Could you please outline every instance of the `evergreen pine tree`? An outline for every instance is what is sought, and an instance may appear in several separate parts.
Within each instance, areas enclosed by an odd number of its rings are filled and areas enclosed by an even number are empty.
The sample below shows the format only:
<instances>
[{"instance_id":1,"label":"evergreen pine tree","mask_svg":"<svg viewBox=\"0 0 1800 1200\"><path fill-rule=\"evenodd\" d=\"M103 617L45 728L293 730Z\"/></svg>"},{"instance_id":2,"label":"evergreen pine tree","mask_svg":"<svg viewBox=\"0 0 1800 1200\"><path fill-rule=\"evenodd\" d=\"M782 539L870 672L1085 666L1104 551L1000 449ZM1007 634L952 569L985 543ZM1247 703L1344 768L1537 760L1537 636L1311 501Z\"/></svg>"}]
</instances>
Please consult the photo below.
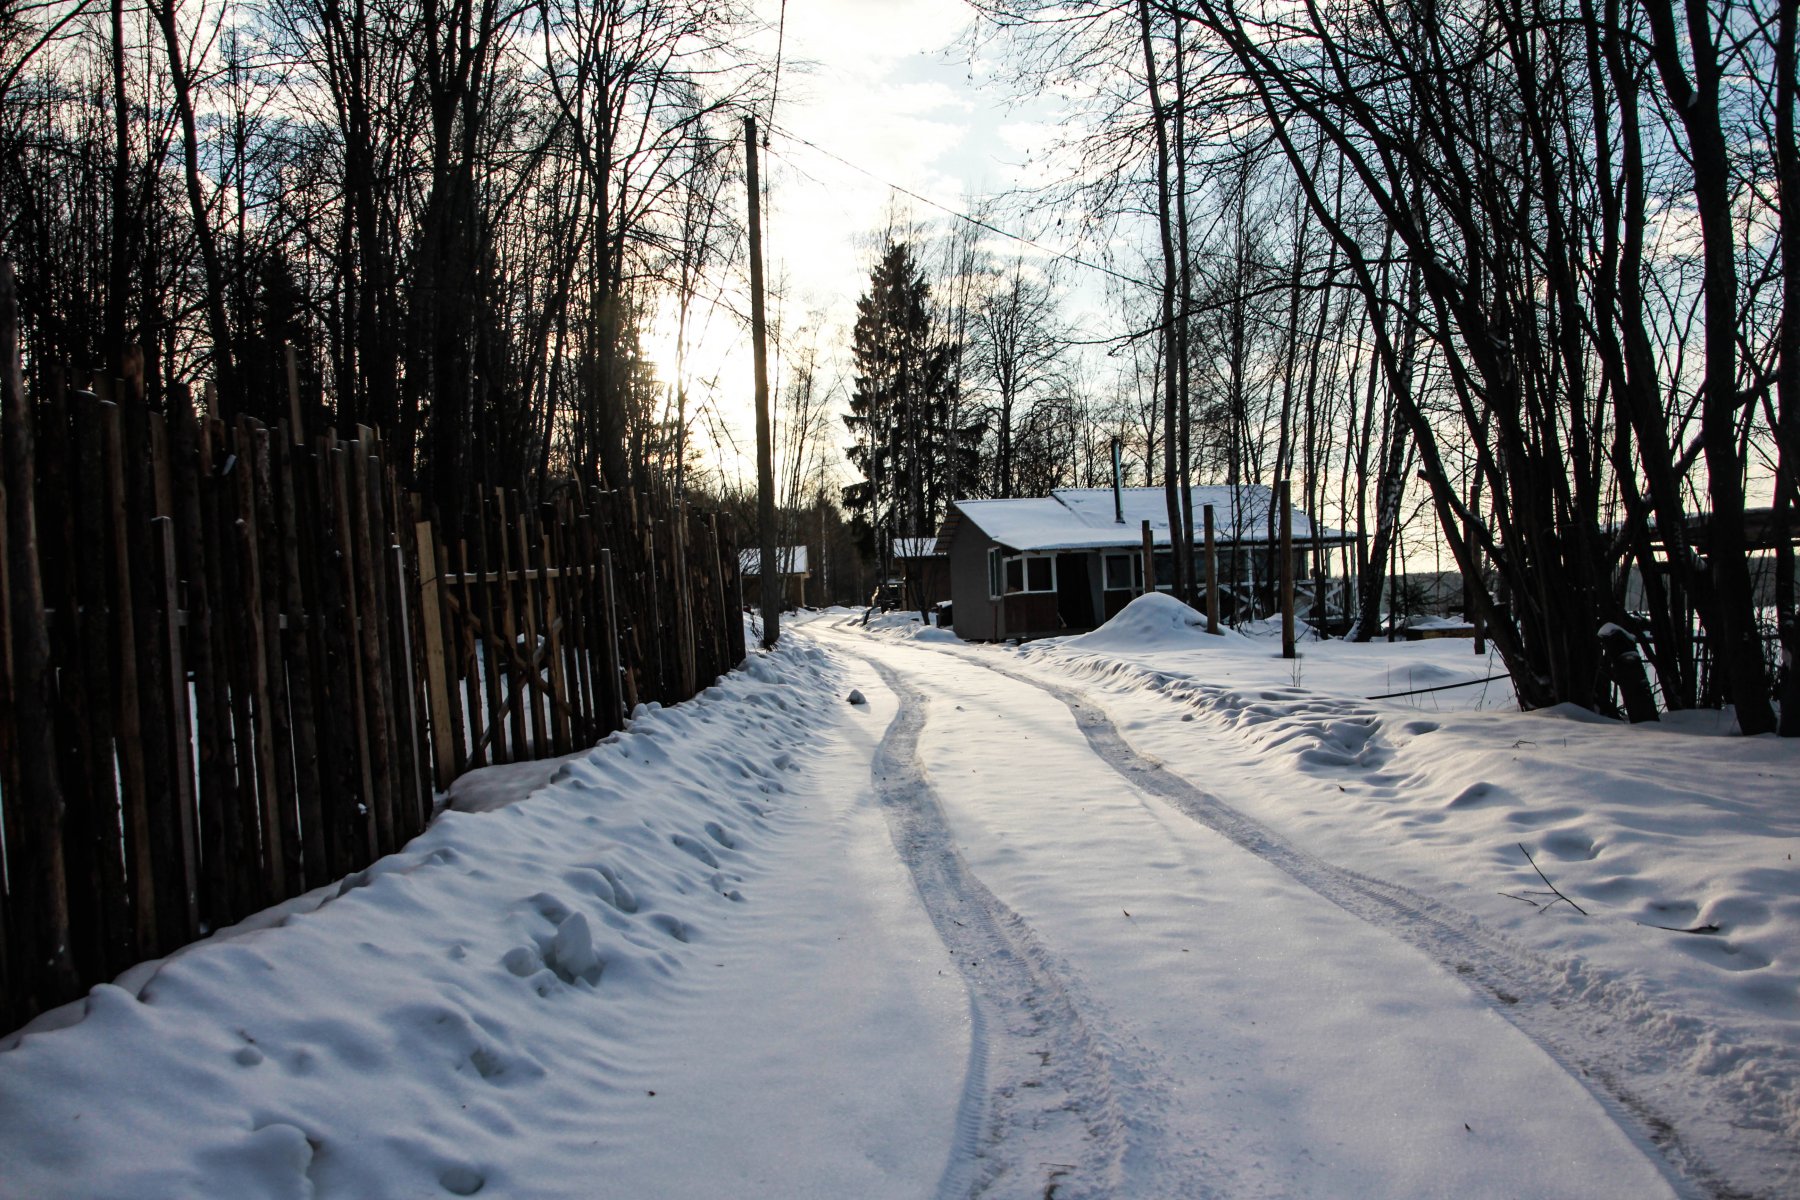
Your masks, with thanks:
<instances>
[{"instance_id":1,"label":"evergreen pine tree","mask_svg":"<svg viewBox=\"0 0 1800 1200\"><path fill-rule=\"evenodd\" d=\"M937 338L932 317L930 288L907 243L890 243L871 275L870 289L859 301L852 348L857 378L845 420L855 441L846 454L865 478L843 490L857 541L878 564L884 578L889 574L893 538L933 536L950 500L965 495L976 476L981 427L951 428L956 388L954 367L962 349L958 342Z\"/></svg>"}]
</instances>

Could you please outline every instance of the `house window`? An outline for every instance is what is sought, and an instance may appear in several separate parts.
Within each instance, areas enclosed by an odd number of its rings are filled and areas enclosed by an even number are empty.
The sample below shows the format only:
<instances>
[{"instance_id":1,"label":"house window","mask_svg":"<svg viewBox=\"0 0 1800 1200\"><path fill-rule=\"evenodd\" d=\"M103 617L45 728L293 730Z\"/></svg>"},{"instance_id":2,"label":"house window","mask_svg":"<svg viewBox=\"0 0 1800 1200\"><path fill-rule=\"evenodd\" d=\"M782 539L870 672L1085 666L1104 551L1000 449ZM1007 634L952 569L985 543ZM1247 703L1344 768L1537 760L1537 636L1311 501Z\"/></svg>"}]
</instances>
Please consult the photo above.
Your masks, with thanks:
<instances>
[{"instance_id":1,"label":"house window","mask_svg":"<svg viewBox=\"0 0 1800 1200\"><path fill-rule=\"evenodd\" d=\"M1126 553L1116 553L1104 555L1104 586L1106 591L1137 591L1141 586L1141 555Z\"/></svg>"},{"instance_id":2,"label":"house window","mask_svg":"<svg viewBox=\"0 0 1800 1200\"><path fill-rule=\"evenodd\" d=\"M1175 568L1172 550L1157 550L1154 555L1154 568L1156 588L1162 591L1173 591L1175 584Z\"/></svg>"},{"instance_id":3,"label":"house window","mask_svg":"<svg viewBox=\"0 0 1800 1200\"><path fill-rule=\"evenodd\" d=\"M996 599L1010 594L1050 592L1055 590L1054 557L1046 555L1006 555L999 549L991 549L988 554L990 598Z\"/></svg>"}]
</instances>

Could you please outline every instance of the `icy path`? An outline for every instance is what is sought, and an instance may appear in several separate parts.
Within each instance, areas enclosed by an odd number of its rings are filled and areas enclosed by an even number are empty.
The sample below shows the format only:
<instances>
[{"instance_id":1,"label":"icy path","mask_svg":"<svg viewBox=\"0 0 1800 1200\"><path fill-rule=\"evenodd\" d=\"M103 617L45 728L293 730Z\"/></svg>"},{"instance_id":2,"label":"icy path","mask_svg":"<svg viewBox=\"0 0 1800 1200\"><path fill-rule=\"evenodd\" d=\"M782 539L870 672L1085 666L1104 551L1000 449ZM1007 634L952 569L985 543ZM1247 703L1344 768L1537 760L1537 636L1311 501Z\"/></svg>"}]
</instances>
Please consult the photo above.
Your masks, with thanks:
<instances>
[{"instance_id":1,"label":"icy path","mask_svg":"<svg viewBox=\"0 0 1800 1200\"><path fill-rule=\"evenodd\" d=\"M903 851L920 842L926 854L908 853L924 902L948 937L975 998L987 1102L971 1172L976 1194L1003 1196L1653 1196L1673 1193L1660 1160L1621 1126L1606 1104L1494 1010L1503 999L1478 993L1430 958L1305 886L1291 872L1227 840L1153 790L1125 781L1134 764L1101 758L1063 701L1028 683L924 646L830 639L837 648L869 658L899 715L878 772ZM997 949L1020 967L996 972L970 960L990 934L958 932L972 914L1005 934Z\"/></svg>"},{"instance_id":2,"label":"icy path","mask_svg":"<svg viewBox=\"0 0 1800 1200\"><path fill-rule=\"evenodd\" d=\"M880 731L821 653L794 646L753 662L693 703L647 713L533 794L489 813L445 813L424 836L359 877L158 965L133 971L0 1049L0 1196L21 1200L489 1196L522 1198L929 1197L950 1162L969 1051L967 994L919 905L870 788L869 764Z\"/></svg>"},{"instance_id":3,"label":"icy path","mask_svg":"<svg viewBox=\"0 0 1800 1200\"><path fill-rule=\"evenodd\" d=\"M1078 692L990 669L1017 660L881 642L815 622L687 706L639 713L630 728L489 813L448 813L410 847L355 878L161 964L146 965L0 1048L0 1197L631 1197L1153 1198L1295 1196L1654 1196L1685 1192L1625 1119L1507 1019L1475 942L1470 976L1433 941L1406 937L1410 895L1291 849L1208 802L1203 758L1184 760L1187 781L1150 769Z\"/></svg>"}]
</instances>

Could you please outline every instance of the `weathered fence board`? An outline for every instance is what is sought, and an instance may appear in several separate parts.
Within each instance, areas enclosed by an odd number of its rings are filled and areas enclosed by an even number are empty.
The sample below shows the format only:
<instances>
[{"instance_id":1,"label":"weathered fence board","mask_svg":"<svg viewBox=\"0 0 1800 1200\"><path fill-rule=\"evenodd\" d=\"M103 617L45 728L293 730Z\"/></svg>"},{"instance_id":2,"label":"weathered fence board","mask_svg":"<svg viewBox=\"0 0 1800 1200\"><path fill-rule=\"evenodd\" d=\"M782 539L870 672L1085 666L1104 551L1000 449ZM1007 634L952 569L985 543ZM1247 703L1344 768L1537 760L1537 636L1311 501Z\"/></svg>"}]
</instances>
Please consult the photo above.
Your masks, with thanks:
<instances>
[{"instance_id":1,"label":"weathered fence board","mask_svg":"<svg viewBox=\"0 0 1800 1200\"><path fill-rule=\"evenodd\" d=\"M472 767L566 753L616 730L639 700L680 701L743 658L733 567L738 559L715 520L665 496L556 489L542 500L488 487L473 493L452 541L398 484L373 431L304 440L241 417L230 425L199 415L181 392L166 415L146 410L136 376L77 391L51 370L27 397L6 315L10 281L0 268L0 431L0 813L6 886L0 889L0 1031L14 1026L130 965L368 865L425 828L436 793Z\"/></svg>"}]
</instances>

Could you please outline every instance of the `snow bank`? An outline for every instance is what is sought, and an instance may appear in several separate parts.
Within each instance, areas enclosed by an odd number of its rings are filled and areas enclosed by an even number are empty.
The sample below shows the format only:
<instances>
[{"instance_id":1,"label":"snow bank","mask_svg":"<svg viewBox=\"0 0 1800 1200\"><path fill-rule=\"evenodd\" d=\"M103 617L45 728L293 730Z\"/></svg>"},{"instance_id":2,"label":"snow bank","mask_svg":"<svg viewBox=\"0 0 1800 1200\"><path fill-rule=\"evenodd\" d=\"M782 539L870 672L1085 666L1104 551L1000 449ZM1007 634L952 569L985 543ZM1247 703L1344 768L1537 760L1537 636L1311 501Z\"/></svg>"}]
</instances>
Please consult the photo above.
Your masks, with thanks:
<instances>
[{"instance_id":1,"label":"snow bank","mask_svg":"<svg viewBox=\"0 0 1800 1200\"><path fill-rule=\"evenodd\" d=\"M725 1009L755 1008L754 992L779 991L798 963L850 939L791 920L760 966L734 957L757 913L790 894L768 871L817 800L801 782L843 722L868 720L842 701L843 683L819 651L783 644L683 706L641 708L628 729L553 772L514 771L514 786L537 790L509 804L498 786L476 789L483 812L448 811L405 849L274 919L139 969L12 1037L0 1052L0 1197L51 1197L592 1196L596 1178L627 1177L648 1158L639 1129L659 1101L704 1107L709 1054L732 1055L742 1027L685 1025L669 1037L670 1013L725 978L744 990ZM844 1194L893 1194L871 1179L883 1156L841 1135ZM725 1137L705 1125L681 1156L723 1179ZM892 1003L877 1028L930 1047L914 1013ZM857 1115L858 1128L888 1132L908 1117L884 1110ZM802 1093L785 1097L777 1124L825 1104ZM808 993L866 1023L870 1019L821 985ZM876 969L873 986L905 991ZM903 1104L931 1114L915 1090ZM644 1046L665 1048L649 1070Z\"/></svg>"},{"instance_id":2,"label":"snow bank","mask_svg":"<svg viewBox=\"0 0 1800 1200\"><path fill-rule=\"evenodd\" d=\"M1563 1002L1594 1002L1619 1016L1611 1031L1642 1076L1636 1085L1740 1157L1779 1194L1800 1179L1800 1164L1770 1162L1764 1134L1789 1147L1800 1141L1800 816L1794 803L1800 743L1775 737L1735 738L1729 713L1681 713L1655 725L1629 726L1568 706L1521 714L1504 680L1481 682L1504 668L1458 641L1309 645L1298 660L1208 653L1208 643L1187 629L1147 646L1080 638L1028 647L1019 657L1034 668L1084 681L1145 752L1228 796L1240 788L1247 812L1337 863L1441 897L1538 953L1560 974ZM1573 905L1546 891L1540 868ZM1472 686L1418 692L1460 681Z\"/></svg>"},{"instance_id":3,"label":"snow bank","mask_svg":"<svg viewBox=\"0 0 1800 1200\"><path fill-rule=\"evenodd\" d=\"M1121 611L1099 628L1089 633L1068 638L1061 644L1074 651L1143 651L1167 647L1188 649L1195 648L1197 638L1207 638L1204 615L1173 597L1163 593L1147 593L1134 599ZM1218 644L1218 637L1212 637L1213 644Z\"/></svg>"}]
</instances>

